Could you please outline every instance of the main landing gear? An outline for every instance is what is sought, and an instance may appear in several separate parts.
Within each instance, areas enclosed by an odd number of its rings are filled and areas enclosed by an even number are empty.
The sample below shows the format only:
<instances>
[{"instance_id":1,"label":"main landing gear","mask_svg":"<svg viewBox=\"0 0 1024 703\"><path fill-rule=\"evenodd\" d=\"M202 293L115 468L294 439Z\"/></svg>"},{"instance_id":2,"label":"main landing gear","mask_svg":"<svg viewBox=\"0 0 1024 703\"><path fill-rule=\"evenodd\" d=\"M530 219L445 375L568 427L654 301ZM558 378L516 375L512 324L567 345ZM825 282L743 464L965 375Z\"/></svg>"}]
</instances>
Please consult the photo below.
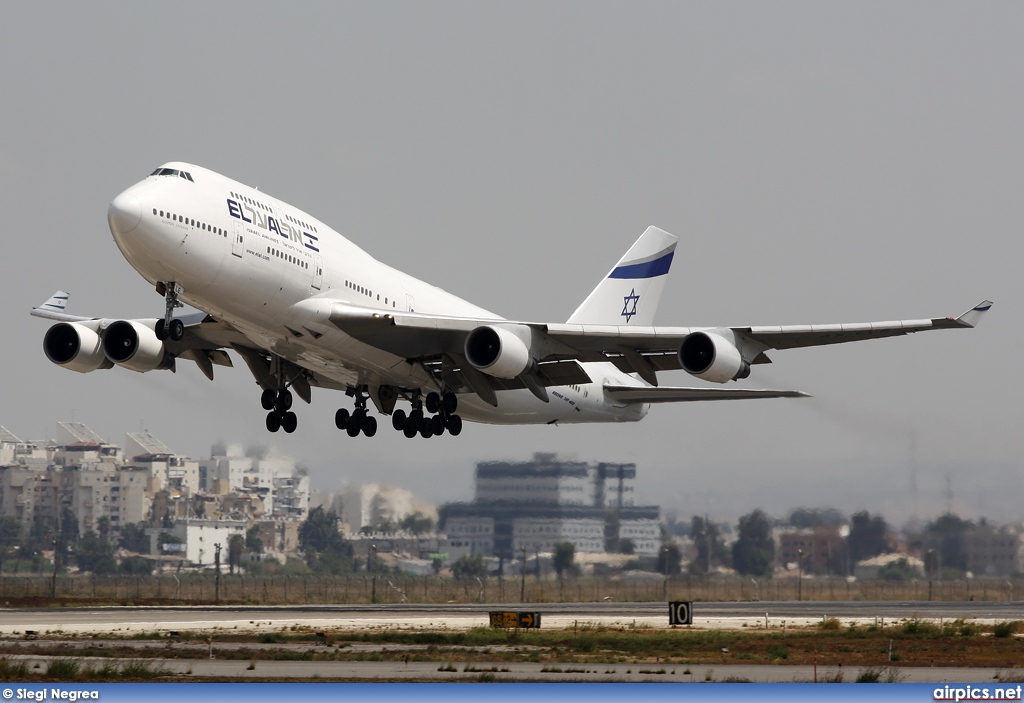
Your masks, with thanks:
<instances>
[{"instance_id":1,"label":"main landing gear","mask_svg":"<svg viewBox=\"0 0 1024 703\"><path fill-rule=\"evenodd\" d=\"M281 428L287 433L293 433L297 426L297 418L294 412L290 411L292 403L292 394L287 388L283 388L278 391L271 389L265 390L261 397L262 408L269 411L266 420L266 427L271 432L276 432Z\"/></svg>"},{"instance_id":2,"label":"main landing gear","mask_svg":"<svg viewBox=\"0 0 1024 703\"><path fill-rule=\"evenodd\" d=\"M157 284L157 292L165 296L165 318L157 321L154 330L156 337L162 341L169 339L180 342L184 335L184 325L181 320L171 317L175 308L183 307L182 303L178 300L178 296L185 291L179 284L172 282L166 284L162 282Z\"/></svg>"},{"instance_id":3,"label":"main landing gear","mask_svg":"<svg viewBox=\"0 0 1024 703\"><path fill-rule=\"evenodd\" d=\"M424 403L417 397L413 404L413 408L408 415L401 409L396 409L392 415L392 423L395 430L403 432L407 438L412 438L419 434L423 439L442 434L447 430L454 437L462 432L462 418L455 413L458 406L457 396L452 391L445 391L443 395L433 392L427 393L425 405L429 415L424 414Z\"/></svg>"},{"instance_id":4,"label":"main landing gear","mask_svg":"<svg viewBox=\"0 0 1024 703\"><path fill-rule=\"evenodd\" d=\"M367 401L367 396L359 392L356 396L356 408L350 413L348 409L342 408L336 412L335 421L336 427L341 430L345 430L350 437L356 437L362 432L365 436L370 437L375 436L377 429L377 419L369 414L366 407Z\"/></svg>"}]
</instances>

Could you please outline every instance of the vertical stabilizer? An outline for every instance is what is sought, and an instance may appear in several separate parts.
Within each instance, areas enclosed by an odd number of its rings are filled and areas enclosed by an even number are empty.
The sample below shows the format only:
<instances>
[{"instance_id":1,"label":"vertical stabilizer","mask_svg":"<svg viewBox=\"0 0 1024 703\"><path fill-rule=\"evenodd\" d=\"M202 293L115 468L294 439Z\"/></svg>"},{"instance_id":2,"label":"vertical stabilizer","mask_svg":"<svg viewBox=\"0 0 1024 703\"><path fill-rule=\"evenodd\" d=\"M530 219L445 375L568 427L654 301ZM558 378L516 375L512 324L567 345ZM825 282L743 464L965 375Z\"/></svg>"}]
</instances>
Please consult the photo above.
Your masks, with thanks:
<instances>
[{"instance_id":1,"label":"vertical stabilizer","mask_svg":"<svg viewBox=\"0 0 1024 703\"><path fill-rule=\"evenodd\" d=\"M583 324L651 326L653 322L657 308L672 261L677 241L676 237L652 225L640 237L566 322Z\"/></svg>"}]
</instances>

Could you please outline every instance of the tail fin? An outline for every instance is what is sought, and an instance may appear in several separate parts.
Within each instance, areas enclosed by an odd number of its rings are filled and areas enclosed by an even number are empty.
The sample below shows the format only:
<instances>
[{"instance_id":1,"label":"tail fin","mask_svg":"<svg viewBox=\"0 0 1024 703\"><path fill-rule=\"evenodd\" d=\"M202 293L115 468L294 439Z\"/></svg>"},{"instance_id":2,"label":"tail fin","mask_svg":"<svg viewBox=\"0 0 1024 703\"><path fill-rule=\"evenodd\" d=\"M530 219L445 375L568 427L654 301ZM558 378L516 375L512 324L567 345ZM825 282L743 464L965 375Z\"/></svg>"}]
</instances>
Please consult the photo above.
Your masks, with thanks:
<instances>
[{"instance_id":1,"label":"tail fin","mask_svg":"<svg viewBox=\"0 0 1024 703\"><path fill-rule=\"evenodd\" d=\"M677 241L676 237L652 225L640 237L566 322L580 324L623 325L648 326L652 324L666 279L671 265Z\"/></svg>"}]
</instances>

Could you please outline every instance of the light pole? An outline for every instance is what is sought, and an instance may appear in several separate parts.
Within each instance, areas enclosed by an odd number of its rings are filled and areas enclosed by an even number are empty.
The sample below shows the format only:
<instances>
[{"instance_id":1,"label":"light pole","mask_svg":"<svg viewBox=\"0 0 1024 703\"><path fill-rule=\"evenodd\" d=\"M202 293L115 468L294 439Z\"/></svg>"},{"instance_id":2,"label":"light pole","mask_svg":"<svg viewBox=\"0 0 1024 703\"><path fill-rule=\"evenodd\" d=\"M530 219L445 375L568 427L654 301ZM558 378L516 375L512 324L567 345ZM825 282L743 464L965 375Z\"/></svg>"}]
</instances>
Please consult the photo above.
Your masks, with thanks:
<instances>
[{"instance_id":1,"label":"light pole","mask_svg":"<svg viewBox=\"0 0 1024 703\"><path fill-rule=\"evenodd\" d=\"M370 563L372 575L372 589L371 602L376 604L376 560L377 546L375 543L371 545L371 561Z\"/></svg>"},{"instance_id":2,"label":"light pole","mask_svg":"<svg viewBox=\"0 0 1024 703\"><path fill-rule=\"evenodd\" d=\"M521 594L520 598L521 602L525 602L525 587L526 565L526 547L525 545L521 547L522 557L521 589Z\"/></svg>"},{"instance_id":3,"label":"light pole","mask_svg":"<svg viewBox=\"0 0 1024 703\"><path fill-rule=\"evenodd\" d=\"M798 548L798 601L802 601L802 586L803 554L803 550Z\"/></svg>"}]
</instances>

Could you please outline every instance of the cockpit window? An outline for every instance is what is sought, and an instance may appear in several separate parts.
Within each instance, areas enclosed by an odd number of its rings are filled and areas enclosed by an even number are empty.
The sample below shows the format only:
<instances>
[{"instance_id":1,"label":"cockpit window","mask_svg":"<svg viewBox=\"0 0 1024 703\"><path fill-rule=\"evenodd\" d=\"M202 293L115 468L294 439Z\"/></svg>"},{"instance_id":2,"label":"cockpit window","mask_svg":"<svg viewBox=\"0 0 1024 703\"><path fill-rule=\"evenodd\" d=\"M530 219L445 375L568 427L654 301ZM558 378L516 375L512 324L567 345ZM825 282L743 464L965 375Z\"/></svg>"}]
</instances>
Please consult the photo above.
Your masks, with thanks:
<instances>
[{"instance_id":1,"label":"cockpit window","mask_svg":"<svg viewBox=\"0 0 1024 703\"><path fill-rule=\"evenodd\" d=\"M154 176L175 176L180 177L191 182L195 182L192 177L188 172L162 167L157 169L149 175Z\"/></svg>"}]
</instances>

